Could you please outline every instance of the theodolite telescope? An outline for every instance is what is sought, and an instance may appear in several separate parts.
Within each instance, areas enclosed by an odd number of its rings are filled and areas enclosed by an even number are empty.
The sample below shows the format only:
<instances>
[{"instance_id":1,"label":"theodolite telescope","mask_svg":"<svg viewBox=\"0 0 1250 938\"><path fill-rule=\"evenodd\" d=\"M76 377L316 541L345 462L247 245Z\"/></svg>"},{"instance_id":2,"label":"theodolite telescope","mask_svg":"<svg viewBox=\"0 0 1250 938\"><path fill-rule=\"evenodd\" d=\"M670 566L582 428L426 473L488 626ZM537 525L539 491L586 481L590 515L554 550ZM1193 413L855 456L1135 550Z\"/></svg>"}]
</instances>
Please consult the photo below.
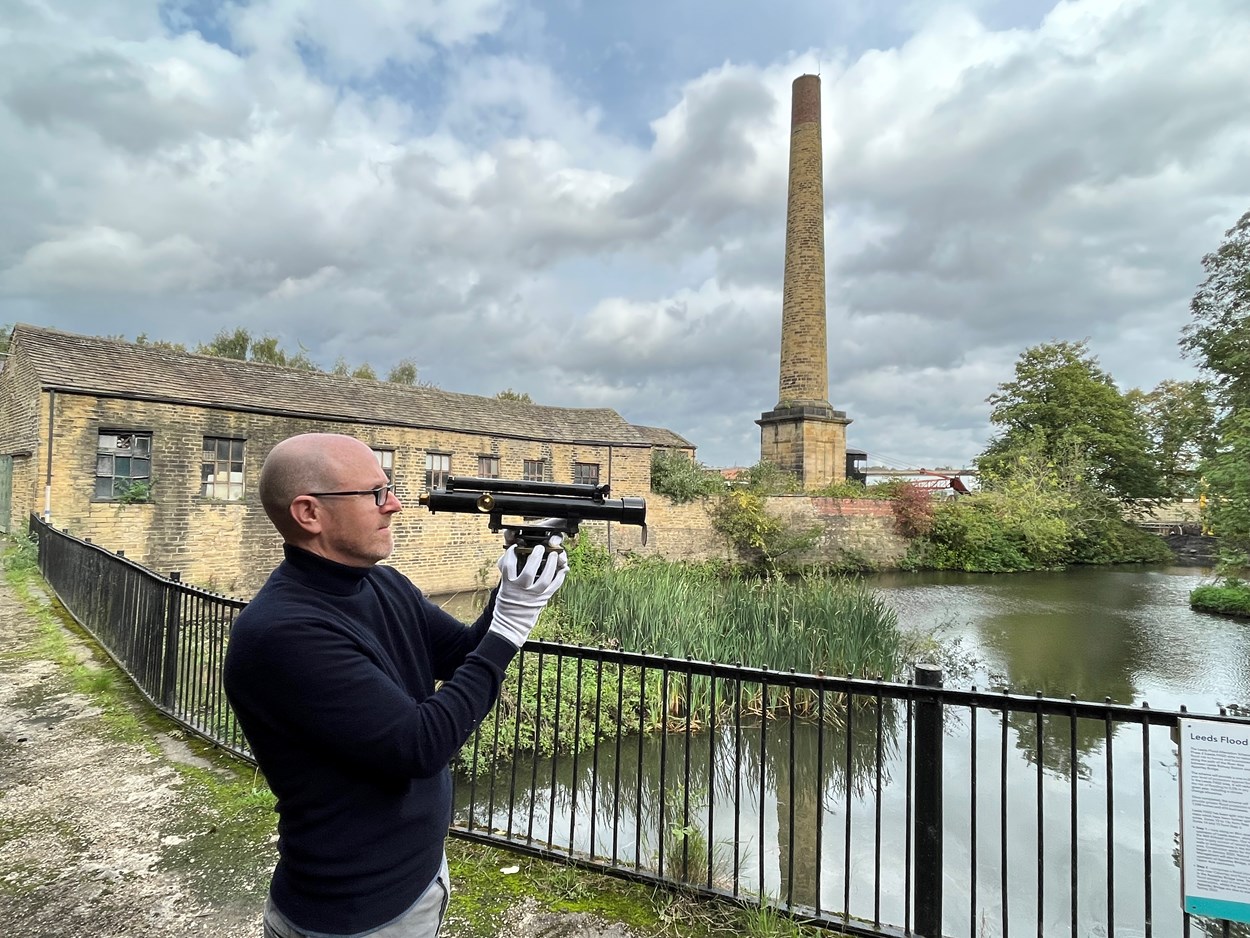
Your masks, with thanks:
<instances>
[{"instance_id":1,"label":"theodolite telescope","mask_svg":"<svg viewBox=\"0 0 1250 938\"><path fill-rule=\"evenodd\" d=\"M441 511L486 515L492 532L507 531L520 549L527 550L539 544L547 545L554 534L564 538L575 536L582 522L600 520L643 527L643 543L646 544L646 502L640 497L610 498L610 487L606 484L561 483L449 476L443 485L419 496L419 503L434 513Z\"/></svg>"}]
</instances>

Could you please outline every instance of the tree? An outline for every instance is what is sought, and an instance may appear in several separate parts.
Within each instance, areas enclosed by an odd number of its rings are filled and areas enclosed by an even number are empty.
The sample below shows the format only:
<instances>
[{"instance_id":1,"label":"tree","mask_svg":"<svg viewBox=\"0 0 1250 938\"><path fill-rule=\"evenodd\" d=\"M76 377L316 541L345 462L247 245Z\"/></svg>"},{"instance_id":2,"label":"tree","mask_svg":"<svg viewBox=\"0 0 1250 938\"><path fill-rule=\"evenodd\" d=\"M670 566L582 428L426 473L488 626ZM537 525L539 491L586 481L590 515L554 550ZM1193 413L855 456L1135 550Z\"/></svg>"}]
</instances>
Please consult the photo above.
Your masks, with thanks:
<instances>
[{"instance_id":1,"label":"tree","mask_svg":"<svg viewBox=\"0 0 1250 938\"><path fill-rule=\"evenodd\" d=\"M1159 471L1152 457L1144 423L1131 401L1118 390L1110 375L1102 370L1083 342L1051 342L1026 349L1015 365L1015 380L998 385L998 390L987 399L992 406L990 421L1002 430L976 462L987 478L1005 477L1016 454L1040 444L1046 453L1078 452L1089 485L1115 499L1154 498L1161 494Z\"/></svg>"},{"instance_id":2,"label":"tree","mask_svg":"<svg viewBox=\"0 0 1250 938\"><path fill-rule=\"evenodd\" d=\"M1159 471L1164 492L1172 497L1195 496L1199 463L1215 452L1217 415L1209 382L1165 380L1148 393L1135 389L1129 391L1126 396L1135 408L1145 427Z\"/></svg>"},{"instance_id":3,"label":"tree","mask_svg":"<svg viewBox=\"0 0 1250 938\"><path fill-rule=\"evenodd\" d=\"M163 340L154 340L149 338L145 331L137 335L135 339L135 344L165 351L180 353L184 354L188 352L186 345L182 343L176 343Z\"/></svg>"},{"instance_id":4,"label":"tree","mask_svg":"<svg viewBox=\"0 0 1250 938\"><path fill-rule=\"evenodd\" d=\"M504 401L510 401L524 403L533 403L531 396L526 392L517 392L510 388L499 392L495 395L496 399Z\"/></svg>"},{"instance_id":5,"label":"tree","mask_svg":"<svg viewBox=\"0 0 1250 938\"><path fill-rule=\"evenodd\" d=\"M1195 359L1204 372L1213 377L1221 413L1214 452L1200 465L1207 495L1206 520L1221 542L1222 571L1235 577L1250 559L1250 211L1226 232L1221 247L1201 259L1207 276L1197 289L1190 305L1192 322L1185 327L1180 344L1186 355Z\"/></svg>"},{"instance_id":6,"label":"tree","mask_svg":"<svg viewBox=\"0 0 1250 938\"><path fill-rule=\"evenodd\" d=\"M1197 289L1190 305L1192 322L1184 328L1180 344L1185 354L1197 360L1200 366L1214 377L1221 403L1227 407L1250 406L1250 211L1225 233L1225 239L1218 250L1203 257L1202 264L1207 276Z\"/></svg>"},{"instance_id":7,"label":"tree","mask_svg":"<svg viewBox=\"0 0 1250 938\"><path fill-rule=\"evenodd\" d=\"M366 363L362 363L351 371L351 376L359 379L378 380L376 372L370 364Z\"/></svg>"},{"instance_id":8,"label":"tree","mask_svg":"<svg viewBox=\"0 0 1250 938\"><path fill-rule=\"evenodd\" d=\"M1203 463L1203 474L1207 495L1205 518L1212 533L1220 539L1222 571L1232 576L1250 563L1250 407L1233 409L1221 424L1219 451Z\"/></svg>"},{"instance_id":9,"label":"tree","mask_svg":"<svg viewBox=\"0 0 1250 938\"><path fill-rule=\"evenodd\" d=\"M313 371L319 370L301 345L298 353L291 355L280 347L278 338L268 334L254 338L245 327L239 327L231 331L221 329L210 343L199 345L196 350L197 354L207 355Z\"/></svg>"},{"instance_id":10,"label":"tree","mask_svg":"<svg viewBox=\"0 0 1250 938\"><path fill-rule=\"evenodd\" d=\"M408 385L416 385L418 381L418 370L416 364L411 359L405 358L396 363L389 371L386 380L389 382Z\"/></svg>"},{"instance_id":11,"label":"tree","mask_svg":"<svg viewBox=\"0 0 1250 938\"><path fill-rule=\"evenodd\" d=\"M231 332L224 329L219 332L209 344L200 344L195 351L199 354L241 360L247 360L252 341L249 331L241 326Z\"/></svg>"}]
</instances>

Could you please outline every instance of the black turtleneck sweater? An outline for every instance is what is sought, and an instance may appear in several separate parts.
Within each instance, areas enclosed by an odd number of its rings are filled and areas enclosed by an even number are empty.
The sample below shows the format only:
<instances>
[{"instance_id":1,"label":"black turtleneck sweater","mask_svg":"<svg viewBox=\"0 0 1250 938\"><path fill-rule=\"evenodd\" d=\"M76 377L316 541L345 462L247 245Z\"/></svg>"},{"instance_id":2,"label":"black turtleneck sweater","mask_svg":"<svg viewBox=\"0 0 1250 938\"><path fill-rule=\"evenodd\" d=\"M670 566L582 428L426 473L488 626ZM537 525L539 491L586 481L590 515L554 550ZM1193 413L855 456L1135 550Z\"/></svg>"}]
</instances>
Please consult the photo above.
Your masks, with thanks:
<instances>
[{"instance_id":1,"label":"black turtleneck sweater","mask_svg":"<svg viewBox=\"0 0 1250 938\"><path fill-rule=\"evenodd\" d=\"M257 761L277 799L279 860L271 883L271 899L288 919L304 930L347 936L381 926L408 909L437 875L452 814L449 761L491 709L515 647L488 630L494 599L470 629L429 601L406 577L390 567L351 568L287 545L284 560L238 616L232 629L224 667L225 690Z\"/></svg>"}]
</instances>

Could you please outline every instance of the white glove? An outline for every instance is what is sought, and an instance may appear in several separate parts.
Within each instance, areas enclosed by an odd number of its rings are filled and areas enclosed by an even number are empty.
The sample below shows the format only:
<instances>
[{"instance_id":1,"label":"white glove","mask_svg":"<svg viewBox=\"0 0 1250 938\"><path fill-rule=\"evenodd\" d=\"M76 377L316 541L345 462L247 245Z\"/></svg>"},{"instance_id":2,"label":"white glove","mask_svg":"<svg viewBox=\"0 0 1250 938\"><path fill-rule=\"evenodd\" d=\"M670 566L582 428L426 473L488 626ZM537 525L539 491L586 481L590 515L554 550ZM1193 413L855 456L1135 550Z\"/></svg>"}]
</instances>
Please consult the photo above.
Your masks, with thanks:
<instances>
[{"instance_id":1,"label":"white glove","mask_svg":"<svg viewBox=\"0 0 1250 938\"><path fill-rule=\"evenodd\" d=\"M518 559L515 545L510 545L497 562L501 575L490 631L499 635L517 647L523 646L546 604L564 581L568 567L567 553L562 550L549 550L541 545L534 547L522 568L518 571Z\"/></svg>"}]
</instances>

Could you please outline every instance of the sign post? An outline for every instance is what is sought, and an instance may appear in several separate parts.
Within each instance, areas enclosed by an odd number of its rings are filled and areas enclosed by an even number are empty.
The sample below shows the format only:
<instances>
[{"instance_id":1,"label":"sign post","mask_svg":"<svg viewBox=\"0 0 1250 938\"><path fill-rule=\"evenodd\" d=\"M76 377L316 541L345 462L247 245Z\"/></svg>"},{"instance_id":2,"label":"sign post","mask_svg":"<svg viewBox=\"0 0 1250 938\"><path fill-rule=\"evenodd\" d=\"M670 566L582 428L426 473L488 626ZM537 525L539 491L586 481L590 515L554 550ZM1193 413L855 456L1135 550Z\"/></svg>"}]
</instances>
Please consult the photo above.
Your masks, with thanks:
<instances>
[{"instance_id":1,"label":"sign post","mask_svg":"<svg viewBox=\"0 0 1250 938\"><path fill-rule=\"evenodd\" d=\"M1250 724L1188 719L1179 720L1182 878L1183 909L1191 914L1239 922L1250 922Z\"/></svg>"}]
</instances>

